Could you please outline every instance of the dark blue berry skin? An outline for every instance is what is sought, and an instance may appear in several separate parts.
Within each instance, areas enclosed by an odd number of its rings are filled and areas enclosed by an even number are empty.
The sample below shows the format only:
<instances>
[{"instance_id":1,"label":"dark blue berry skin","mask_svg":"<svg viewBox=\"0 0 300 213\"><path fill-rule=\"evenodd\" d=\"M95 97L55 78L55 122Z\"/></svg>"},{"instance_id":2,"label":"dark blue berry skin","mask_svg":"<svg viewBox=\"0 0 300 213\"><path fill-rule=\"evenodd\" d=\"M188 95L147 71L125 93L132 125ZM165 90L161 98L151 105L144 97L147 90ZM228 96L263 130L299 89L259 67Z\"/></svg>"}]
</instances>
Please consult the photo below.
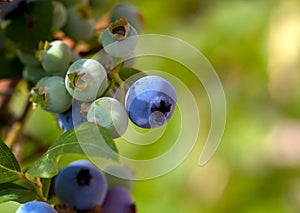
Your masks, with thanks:
<instances>
[{"instance_id":1,"label":"dark blue berry skin","mask_svg":"<svg viewBox=\"0 0 300 213\"><path fill-rule=\"evenodd\" d=\"M125 99L125 104L130 120L138 126L144 128L152 128L159 127L165 124L171 117L174 111L176 104L177 99L176 92L173 86L166 80L158 76L147 76L138 80L133 84L132 84L127 93Z\"/></svg>"},{"instance_id":2,"label":"dark blue berry skin","mask_svg":"<svg viewBox=\"0 0 300 213\"><path fill-rule=\"evenodd\" d=\"M57 114L58 123L60 128L65 132L72 128L74 125L73 126L72 113L72 108L70 108L70 109L63 113L61 113Z\"/></svg>"},{"instance_id":3,"label":"dark blue berry skin","mask_svg":"<svg viewBox=\"0 0 300 213\"><path fill-rule=\"evenodd\" d=\"M85 116L83 111L82 113L82 107L81 107L84 103L75 99L73 99L72 106L70 109L63 113L61 113L57 114L58 123L60 128L65 132L77 125L84 122L87 122L86 116Z\"/></svg>"},{"instance_id":4,"label":"dark blue berry skin","mask_svg":"<svg viewBox=\"0 0 300 213\"><path fill-rule=\"evenodd\" d=\"M54 195L55 197L54 185L56 176L55 176L53 177L52 178L50 184L50 185L48 193L47 199L51 199Z\"/></svg>"},{"instance_id":5,"label":"dark blue berry skin","mask_svg":"<svg viewBox=\"0 0 300 213\"><path fill-rule=\"evenodd\" d=\"M36 201L31 201L24 204L17 209L16 213L57 213L57 212L53 207L48 204L44 202Z\"/></svg>"},{"instance_id":6,"label":"dark blue berry skin","mask_svg":"<svg viewBox=\"0 0 300 213\"><path fill-rule=\"evenodd\" d=\"M65 168L59 172L55 179L54 188L55 193L59 200L61 205L69 206L70 209L78 211L89 210L93 208L102 204L105 198L107 191L107 183L105 178L103 174L99 171L97 167L87 161L83 160L79 160L74 162L70 164Z\"/></svg>"},{"instance_id":7,"label":"dark blue berry skin","mask_svg":"<svg viewBox=\"0 0 300 213\"><path fill-rule=\"evenodd\" d=\"M113 187L108 189L107 195L103 204L102 207L101 213L136 213L136 207L134 203L130 194L130 192L123 188L119 187Z\"/></svg>"}]
</instances>

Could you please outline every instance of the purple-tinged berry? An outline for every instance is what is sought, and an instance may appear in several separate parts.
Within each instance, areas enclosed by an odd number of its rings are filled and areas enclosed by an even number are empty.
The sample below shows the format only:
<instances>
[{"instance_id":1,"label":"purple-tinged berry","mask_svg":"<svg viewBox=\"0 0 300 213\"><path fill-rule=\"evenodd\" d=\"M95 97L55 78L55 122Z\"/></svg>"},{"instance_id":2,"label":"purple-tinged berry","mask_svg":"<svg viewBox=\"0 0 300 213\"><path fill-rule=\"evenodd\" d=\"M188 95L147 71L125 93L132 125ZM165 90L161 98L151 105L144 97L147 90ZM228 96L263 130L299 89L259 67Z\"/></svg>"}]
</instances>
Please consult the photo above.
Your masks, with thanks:
<instances>
[{"instance_id":1,"label":"purple-tinged berry","mask_svg":"<svg viewBox=\"0 0 300 213\"><path fill-rule=\"evenodd\" d=\"M131 195L128 190L125 189L120 187L113 187L108 189L107 195L104 202L102 206L102 213L136 213L136 206L132 199Z\"/></svg>"}]
</instances>

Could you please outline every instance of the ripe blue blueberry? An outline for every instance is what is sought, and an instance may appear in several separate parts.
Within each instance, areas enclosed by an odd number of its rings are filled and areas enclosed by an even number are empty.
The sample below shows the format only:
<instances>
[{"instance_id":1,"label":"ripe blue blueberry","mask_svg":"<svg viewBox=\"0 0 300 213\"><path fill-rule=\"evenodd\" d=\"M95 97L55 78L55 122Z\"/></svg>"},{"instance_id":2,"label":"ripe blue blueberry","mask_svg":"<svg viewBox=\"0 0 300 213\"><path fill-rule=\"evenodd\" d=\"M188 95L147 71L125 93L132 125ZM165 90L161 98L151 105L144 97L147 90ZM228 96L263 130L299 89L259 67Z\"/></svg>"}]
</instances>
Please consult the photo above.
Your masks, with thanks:
<instances>
[{"instance_id":1,"label":"ripe blue blueberry","mask_svg":"<svg viewBox=\"0 0 300 213\"><path fill-rule=\"evenodd\" d=\"M147 76L141 78L131 85L129 89L126 94L125 101L125 106L127 111L129 115L130 120L138 126L144 128L152 128L159 127L165 124L171 117L174 111L176 105L177 97L175 89L168 81L158 76Z\"/></svg>"},{"instance_id":2,"label":"ripe blue blueberry","mask_svg":"<svg viewBox=\"0 0 300 213\"><path fill-rule=\"evenodd\" d=\"M30 93L30 101L41 107L43 109L50 112L56 113L60 113L64 112L69 109L72 103L72 99L65 87L64 80L62 77L54 76L50 76L52 77L44 77L39 80L34 88L33 87Z\"/></svg>"},{"instance_id":3,"label":"ripe blue blueberry","mask_svg":"<svg viewBox=\"0 0 300 213\"><path fill-rule=\"evenodd\" d=\"M130 193L126 189L119 187L113 187L108 189L107 195L103 204L101 213L136 213L136 207L133 201Z\"/></svg>"},{"instance_id":4,"label":"ripe blue blueberry","mask_svg":"<svg viewBox=\"0 0 300 213\"><path fill-rule=\"evenodd\" d=\"M69 68L66 75L65 80L65 85L67 89L71 96L80 101L87 102L92 101L101 96L107 87L108 86L108 82L105 68L97 61L93 59L79 59L74 62Z\"/></svg>"},{"instance_id":5,"label":"ripe blue blueberry","mask_svg":"<svg viewBox=\"0 0 300 213\"><path fill-rule=\"evenodd\" d=\"M129 24L125 18L122 18L112 23L109 27L104 30L102 37L102 42L104 50L110 55L114 57L121 58L126 56L132 53L134 50L136 46L137 42L137 33L135 29Z\"/></svg>"},{"instance_id":6,"label":"ripe blue blueberry","mask_svg":"<svg viewBox=\"0 0 300 213\"><path fill-rule=\"evenodd\" d=\"M87 122L86 115L88 107L89 104L87 103L82 102L75 99L73 99L72 106L70 109L63 113L58 113L57 116L58 122L61 129L65 132L77 125L84 122Z\"/></svg>"},{"instance_id":7,"label":"ripe blue blueberry","mask_svg":"<svg viewBox=\"0 0 300 213\"><path fill-rule=\"evenodd\" d=\"M97 205L101 205L105 198L107 191L107 183L103 173L99 171L97 167L85 160L79 160L70 164L65 168L59 172L55 179L54 188L55 193L59 199L60 203L69 207L74 210L89 210L93 208Z\"/></svg>"},{"instance_id":8,"label":"ripe blue blueberry","mask_svg":"<svg viewBox=\"0 0 300 213\"><path fill-rule=\"evenodd\" d=\"M18 208L16 212L17 213L57 213L57 212L53 207L48 204L44 202L36 201L31 201L26 203L25 203Z\"/></svg>"},{"instance_id":9,"label":"ripe blue blueberry","mask_svg":"<svg viewBox=\"0 0 300 213\"><path fill-rule=\"evenodd\" d=\"M109 97L102 97L96 100L91 104L87 114L87 120L103 127L107 129L114 139L115 138L119 137L124 134L128 126L128 117L127 112L124 106L117 100L113 98Z\"/></svg>"}]
</instances>

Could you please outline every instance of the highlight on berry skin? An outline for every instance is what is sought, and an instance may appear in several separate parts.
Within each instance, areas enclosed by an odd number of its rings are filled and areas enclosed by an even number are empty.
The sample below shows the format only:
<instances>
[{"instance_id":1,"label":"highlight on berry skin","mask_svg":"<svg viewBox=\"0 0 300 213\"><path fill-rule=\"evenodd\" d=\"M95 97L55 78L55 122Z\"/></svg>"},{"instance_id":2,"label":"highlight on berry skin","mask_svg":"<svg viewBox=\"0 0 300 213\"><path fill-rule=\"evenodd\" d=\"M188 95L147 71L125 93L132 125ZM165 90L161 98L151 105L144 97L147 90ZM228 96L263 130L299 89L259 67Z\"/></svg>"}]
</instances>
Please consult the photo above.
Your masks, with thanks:
<instances>
[{"instance_id":1,"label":"highlight on berry skin","mask_svg":"<svg viewBox=\"0 0 300 213\"><path fill-rule=\"evenodd\" d=\"M97 61L93 59L87 59L83 58L77 60L69 66L65 79L65 84L66 88L72 97L80 101L87 102L92 101L101 96L104 92L108 85L108 81L106 71L104 67Z\"/></svg>"}]
</instances>

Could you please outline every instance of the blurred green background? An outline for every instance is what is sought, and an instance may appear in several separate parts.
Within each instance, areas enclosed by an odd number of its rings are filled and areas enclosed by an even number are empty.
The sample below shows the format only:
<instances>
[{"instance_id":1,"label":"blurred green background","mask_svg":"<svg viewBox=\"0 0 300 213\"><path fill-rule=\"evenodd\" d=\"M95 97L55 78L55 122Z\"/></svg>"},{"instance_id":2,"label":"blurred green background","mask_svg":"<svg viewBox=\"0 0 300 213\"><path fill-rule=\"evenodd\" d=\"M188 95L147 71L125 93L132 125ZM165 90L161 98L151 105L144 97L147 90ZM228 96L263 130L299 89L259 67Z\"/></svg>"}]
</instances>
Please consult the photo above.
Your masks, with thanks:
<instances>
[{"instance_id":1,"label":"blurred green background","mask_svg":"<svg viewBox=\"0 0 300 213\"><path fill-rule=\"evenodd\" d=\"M186 160L174 170L163 176L149 180L136 182L133 193L139 213L163 212L168 213L221 213L226 212L249 213L289 213L300 212L300 69L300 1L264 0L251 1L241 0L219 1L192 0L178 1L165 0L141 1L129 1L139 8L144 16L145 26L143 33L163 34L177 37L189 43L198 49L205 55L217 72L225 90L227 102L227 123L221 145L212 159L203 167L198 166L198 159L206 138L210 122L210 110L205 91L195 91L200 106L201 128L196 146ZM47 146L53 142L62 133L58 129L54 116L38 109L31 113L25 129L26 134ZM30 150L35 151L37 145L27 142L28 155L24 164L28 163L39 156L31 156ZM163 70L166 66L170 70L177 69L166 62L160 64ZM0 205L1 212L8 212L6 205ZM105 4L108 10L116 1ZM188 86L193 89L193 78ZM23 96L21 89L17 95ZM10 212L14 208L9 204ZM140 65L147 67L147 63Z\"/></svg>"}]
</instances>

